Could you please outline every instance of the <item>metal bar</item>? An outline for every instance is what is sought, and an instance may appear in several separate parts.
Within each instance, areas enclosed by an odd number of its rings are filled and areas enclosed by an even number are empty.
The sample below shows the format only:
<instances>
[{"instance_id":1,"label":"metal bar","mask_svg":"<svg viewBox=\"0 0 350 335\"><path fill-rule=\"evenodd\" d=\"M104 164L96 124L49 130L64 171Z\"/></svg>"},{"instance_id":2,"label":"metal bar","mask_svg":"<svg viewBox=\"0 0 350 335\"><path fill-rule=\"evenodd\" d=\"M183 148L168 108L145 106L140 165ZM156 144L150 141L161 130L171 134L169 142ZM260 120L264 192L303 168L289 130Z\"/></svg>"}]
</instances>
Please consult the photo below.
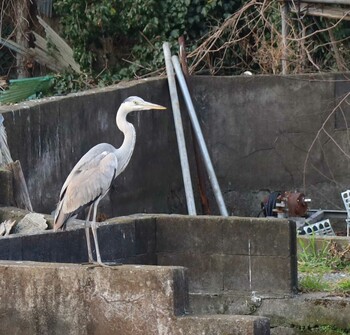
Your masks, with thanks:
<instances>
[{"instance_id":1,"label":"metal bar","mask_svg":"<svg viewBox=\"0 0 350 335\"><path fill-rule=\"evenodd\" d=\"M317 219L325 218L325 219L329 218L340 219L346 219L347 217L347 211L345 210L332 210L324 209L326 210L318 209L309 209L308 211L308 215L310 215L310 218L314 216L317 216Z\"/></svg>"},{"instance_id":2,"label":"metal bar","mask_svg":"<svg viewBox=\"0 0 350 335\"><path fill-rule=\"evenodd\" d=\"M350 5L350 0L302 0L302 2L307 3L323 4L340 5ZM297 4L299 3L299 0L276 0L279 2L285 2Z\"/></svg>"},{"instance_id":3,"label":"metal bar","mask_svg":"<svg viewBox=\"0 0 350 335\"><path fill-rule=\"evenodd\" d=\"M182 72L179 60L177 56L172 56L172 62L174 66L175 70L185 101L189 114L192 125L194 129L197 140L199 144L200 148L204 161L209 177L211 184L216 200L219 207L220 214L223 216L228 216L228 214L221 191L215 173L205 142L198 120L188 89L186 83L185 79Z\"/></svg>"},{"instance_id":4,"label":"metal bar","mask_svg":"<svg viewBox=\"0 0 350 335\"><path fill-rule=\"evenodd\" d=\"M202 213L206 215L211 215L207 193L206 187L206 183L207 177L205 169L203 165L203 161L200 155L200 150L197 139L195 135L194 130L191 123L191 130L193 146L194 153L197 171L198 181L198 185L202 210ZM186 57L185 44L185 39L183 35L178 39L180 48L179 53L182 70L190 92L191 87L190 87L188 82L189 74Z\"/></svg>"},{"instance_id":5,"label":"metal bar","mask_svg":"<svg viewBox=\"0 0 350 335\"><path fill-rule=\"evenodd\" d=\"M350 5L350 0L302 0L302 2L309 3L327 4L331 4L346 5Z\"/></svg>"},{"instance_id":6,"label":"metal bar","mask_svg":"<svg viewBox=\"0 0 350 335\"><path fill-rule=\"evenodd\" d=\"M189 215L196 215L196 211L193 192L188 159L184 134L181 116L177 91L176 86L174 70L172 65L170 48L168 42L163 42L163 49L165 61L171 101L178 145L183 178L186 197L188 211Z\"/></svg>"},{"instance_id":7,"label":"metal bar","mask_svg":"<svg viewBox=\"0 0 350 335\"><path fill-rule=\"evenodd\" d=\"M288 11L289 5L285 2L284 1L281 5L280 9L281 13L282 37L282 65L282 75L286 75L288 71L287 56L288 51L287 46L288 25L287 23Z\"/></svg>"}]
</instances>

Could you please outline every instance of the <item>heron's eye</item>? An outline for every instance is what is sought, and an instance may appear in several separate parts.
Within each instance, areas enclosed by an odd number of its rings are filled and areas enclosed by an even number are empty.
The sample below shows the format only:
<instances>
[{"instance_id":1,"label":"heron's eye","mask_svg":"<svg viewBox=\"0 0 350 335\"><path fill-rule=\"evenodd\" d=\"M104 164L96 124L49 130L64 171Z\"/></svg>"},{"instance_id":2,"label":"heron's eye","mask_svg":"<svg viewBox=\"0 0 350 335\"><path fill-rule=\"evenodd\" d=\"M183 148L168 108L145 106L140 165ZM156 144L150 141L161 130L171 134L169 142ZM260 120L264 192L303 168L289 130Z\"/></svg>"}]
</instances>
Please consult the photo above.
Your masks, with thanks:
<instances>
[{"instance_id":1,"label":"heron's eye","mask_svg":"<svg viewBox=\"0 0 350 335\"><path fill-rule=\"evenodd\" d=\"M138 104L135 100L134 103L134 105L137 105Z\"/></svg>"}]
</instances>

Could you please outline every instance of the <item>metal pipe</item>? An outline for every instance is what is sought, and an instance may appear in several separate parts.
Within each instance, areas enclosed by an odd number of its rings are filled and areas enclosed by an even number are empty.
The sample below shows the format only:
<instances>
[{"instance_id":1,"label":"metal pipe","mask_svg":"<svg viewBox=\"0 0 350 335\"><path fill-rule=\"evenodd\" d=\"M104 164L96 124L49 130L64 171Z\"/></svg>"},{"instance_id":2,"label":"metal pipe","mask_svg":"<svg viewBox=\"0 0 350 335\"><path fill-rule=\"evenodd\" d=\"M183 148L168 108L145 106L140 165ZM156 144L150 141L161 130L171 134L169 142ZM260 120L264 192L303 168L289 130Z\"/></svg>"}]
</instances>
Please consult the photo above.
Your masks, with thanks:
<instances>
[{"instance_id":1,"label":"metal pipe","mask_svg":"<svg viewBox=\"0 0 350 335\"><path fill-rule=\"evenodd\" d=\"M281 14L282 38L282 75L286 75L288 71L287 56L288 52L287 45L288 25L287 23L288 11L288 4L284 1L281 5L280 10Z\"/></svg>"},{"instance_id":2,"label":"metal pipe","mask_svg":"<svg viewBox=\"0 0 350 335\"><path fill-rule=\"evenodd\" d=\"M346 5L350 5L350 0L302 0L302 2L309 3L327 4L333 4Z\"/></svg>"},{"instance_id":3,"label":"metal pipe","mask_svg":"<svg viewBox=\"0 0 350 335\"><path fill-rule=\"evenodd\" d=\"M163 42L163 49L165 61L171 101L176 133L179 152L181 165L184 184L188 213L190 215L196 215L196 211L193 192L188 159L184 134L181 116L177 91L176 86L174 70L172 65L170 48L168 42Z\"/></svg>"},{"instance_id":4,"label":"metal pipe","mask_svg":"<svg viewBox=\"0 0 350 335\"><path fill-rule=\"evenodd\" d=\"M211 215L209 204L209 200L207 194L206 180L208 179L207 176L201 155L199 146L194 131L192 124L191 127L191 134L194 154L196 165L197 174L198 180L198 185L202 210L202 213L206 215ZM189 91L191 93L191 87L188 82L189 74L187 63L186 53L185 48L185 39L183 35L178 38L180 48L179 53L180 61L182 69Z\"/></svg>"},{"instance_id":5,"label":"metal pipe","mask_svg":"<svg viewBox=\"0 0 350 335\"><path fill-rule=\"evenodd\" d=\"M219 209L221 216L228 216L228 214L218 182L215 173L205 142L198 120L188 89L186 83L184 76L182 72L179 60L177 56L172 56L172 61L185 101L189 114L192 125L202 154L209 178Z\"/></svg>"}]
</instances>

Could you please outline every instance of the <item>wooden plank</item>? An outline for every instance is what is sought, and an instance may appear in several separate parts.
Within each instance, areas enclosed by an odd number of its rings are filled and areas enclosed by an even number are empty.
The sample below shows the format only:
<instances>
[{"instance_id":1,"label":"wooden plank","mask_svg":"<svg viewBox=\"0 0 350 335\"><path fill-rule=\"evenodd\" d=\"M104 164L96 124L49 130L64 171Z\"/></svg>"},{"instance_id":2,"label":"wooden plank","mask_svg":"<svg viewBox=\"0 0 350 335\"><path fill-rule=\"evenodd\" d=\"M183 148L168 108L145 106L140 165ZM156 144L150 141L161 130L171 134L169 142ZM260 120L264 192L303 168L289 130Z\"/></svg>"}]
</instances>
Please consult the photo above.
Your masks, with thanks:
<instances>
[{"instance_id":1,"label":"wooden plank","mask_svg":"<svg viewBox=\"0 0 350 335\"><path fill-rule=\"evenodd\" d=\"M5 166L1 166L0 169L0 186L1 184L0 191L0 196L1 204L4 205L9 206L13 206L14 202L13 191L13 182L12 173L10 169L9 169Z\"/></svg>"},{"instance_id":2,"label":"wooden plank","mask_svg":"<svg viewBox=\"0 0 350 335\"><path fill-rule=\"evenodd\" d=\"M308 15L315 16L324 17L332 19L341 19L345 20L350 21L350 9L348 10L342 8L326 6L318 5L312 5L308 4L305 2L301 2L300 5L300 11L298 7L291 7L291 11L295 13L298 12Z\"/></svg>"},{"instance_id":3,"label":"wooden plank","mask_svg":"<svg viewBox=\"0 0 350 335\"><path fill-rule=\"evenodd\" d=\"M339 5L350 5L350 0L303 0L303 2L308 3L320 4ZM293 3L297 5L298 5L299 2L296 0L277 0L278 2Z\"/></svg>"},{"instance_id":4,"label":"wooden plank","mask_svg":"<svg viewBox=\"0 0 350 335\"><path fill-rule=\"evenodd\" d=\"M350 0L303 0L303 2L310 3L327 4L331 4L346 5L350 5Z\"/></svg>"}]
</instances>

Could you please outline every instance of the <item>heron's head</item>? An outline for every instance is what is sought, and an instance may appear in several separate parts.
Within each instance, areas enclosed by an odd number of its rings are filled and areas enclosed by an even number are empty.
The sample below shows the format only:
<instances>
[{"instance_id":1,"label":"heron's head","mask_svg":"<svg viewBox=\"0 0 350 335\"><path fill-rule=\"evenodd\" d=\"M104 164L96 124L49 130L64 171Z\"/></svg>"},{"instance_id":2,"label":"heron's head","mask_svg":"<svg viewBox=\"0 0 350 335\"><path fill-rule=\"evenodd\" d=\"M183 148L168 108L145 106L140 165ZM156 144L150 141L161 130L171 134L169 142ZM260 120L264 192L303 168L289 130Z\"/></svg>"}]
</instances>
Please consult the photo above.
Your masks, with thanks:
<instances>
[{"instance_id":1,"label":"heron's head","mask_svg":"<svg viewBox=\"0 0 350 335\"><path fill-rule=\"evenodd\" d=\"M139 97L135 96L131 96L124 100L122 104L126 110L131 111L149 110L154 109L158 109L158 110L162 109L166 109L166 107L156 104L148 102Z\"/></svg>"}]
</instances>

